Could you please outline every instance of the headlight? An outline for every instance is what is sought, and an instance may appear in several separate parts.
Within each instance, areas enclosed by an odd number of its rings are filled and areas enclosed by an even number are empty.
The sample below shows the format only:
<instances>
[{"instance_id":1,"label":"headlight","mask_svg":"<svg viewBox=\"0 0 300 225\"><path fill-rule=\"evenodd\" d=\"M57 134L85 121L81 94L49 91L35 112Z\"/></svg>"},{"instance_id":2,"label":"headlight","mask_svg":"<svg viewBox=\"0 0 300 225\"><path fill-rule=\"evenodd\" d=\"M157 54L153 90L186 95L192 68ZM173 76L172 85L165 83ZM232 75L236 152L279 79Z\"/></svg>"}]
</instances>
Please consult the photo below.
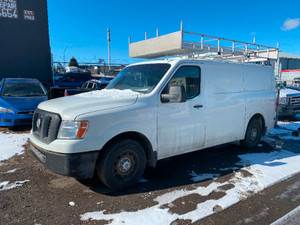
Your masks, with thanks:
<instances>
[{"instance_id":1,"label":"headlight","mask_svg":"<svg viewBox=\"0 0 300 225\"><path fill-rule=\"evenodd\" d=\"M13 113L13 110L11 109L0 107L0 113Z\"/></svg>"},{"instance_id":2,"label":"headlight","mask_svg":"<svg viewBox=\"0 0 300 225\"><path fill-rule=\"evenodd\" d=\"M282 97L280 98L279 99L279 103L282 104L287 104L287 98L286 97Z\"/></svg>"},{"instance_id":3,"label":"headlight","mask_svg":"<svg viewBox=\"0 0 300 225\"><path fill-rule=\"evenodd\" d=\"M83 138L85 135L88 128L89 123L86 121L79 122L75 121L62 121L58 134L58 138L67 139L74 139Z\"/></svg>"}]
</instances>

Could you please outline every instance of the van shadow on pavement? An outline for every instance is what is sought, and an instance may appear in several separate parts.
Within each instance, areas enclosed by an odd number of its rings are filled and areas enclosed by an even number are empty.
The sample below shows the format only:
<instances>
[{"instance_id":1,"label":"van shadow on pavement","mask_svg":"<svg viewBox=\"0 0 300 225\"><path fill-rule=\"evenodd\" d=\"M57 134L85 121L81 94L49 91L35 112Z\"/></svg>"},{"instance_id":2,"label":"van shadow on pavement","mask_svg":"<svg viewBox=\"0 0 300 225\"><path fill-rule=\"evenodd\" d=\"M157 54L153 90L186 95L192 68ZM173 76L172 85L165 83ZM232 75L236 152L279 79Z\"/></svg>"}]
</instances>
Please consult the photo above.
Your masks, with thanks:
<instances>
[{"instance_id":1,"label":"van shadow on pavement","mask_svg":"<svg viewBox=\"0 0 300 225\"><path fill-rule=\"evenodd\" d=\"M142 180L136 185L125 190L117 191L112 191L104 186L97 178L86 180L78 180L83 184L89 187L93 191L97 193L113 196L118 196L136 194L168 189L175 189L182 186L182 188L189 185L201 186L202 185L208 185L207 182L211 183L214 178L209 178L196 182L192 180L192 174L215 174L219 177L222 177L244 167L236 164L240 161L238 155L250 153L269 153L276 150L274 143L262 142L259 147L249 150L241 148L238 144L228 144L181 155L158 161L157 165L154 171L152 170L146 170Z\"/></svg>"}]
</instances>

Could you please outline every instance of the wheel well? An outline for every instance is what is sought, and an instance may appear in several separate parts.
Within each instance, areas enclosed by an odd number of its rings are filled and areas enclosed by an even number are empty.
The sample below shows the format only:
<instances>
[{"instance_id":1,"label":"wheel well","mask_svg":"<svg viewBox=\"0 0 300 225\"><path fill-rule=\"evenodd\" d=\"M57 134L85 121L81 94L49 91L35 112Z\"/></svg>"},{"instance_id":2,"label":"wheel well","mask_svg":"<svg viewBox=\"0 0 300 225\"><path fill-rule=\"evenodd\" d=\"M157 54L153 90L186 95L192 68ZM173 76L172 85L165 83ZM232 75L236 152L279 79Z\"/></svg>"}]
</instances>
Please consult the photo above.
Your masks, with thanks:
<instances>
[{"instance_id":1,"label":"wheel well","mask_svg":"<svg viewBox=\"0 0 300 225\"><path fill-rule=\"evenodd\" d=\"M149 140L143 135L137 132L128 132L117 135L113 138L104 145L103 149L104 151L107 147L118 139L122 138L126 138L134 140L140 144L143 148L145 152L147 161L147 166L151 167L155 167L156 166L157 158L156 152L153 152L153 149L151 144Z\"/></svg>"},{"instance_id":2,"label":"wheel well","mask_svg":"<svg viewBox=\"0 0 300 225\"><path fill-rule=\"evenodd\" d=\"M248 124L249 124L251 120L256 119L261 120L262 124L262 135L265 135L266 131L265 121L264 117L260 114L257 114L253 115L251 119L250 119Z\"/></svg>"}]
</instances>

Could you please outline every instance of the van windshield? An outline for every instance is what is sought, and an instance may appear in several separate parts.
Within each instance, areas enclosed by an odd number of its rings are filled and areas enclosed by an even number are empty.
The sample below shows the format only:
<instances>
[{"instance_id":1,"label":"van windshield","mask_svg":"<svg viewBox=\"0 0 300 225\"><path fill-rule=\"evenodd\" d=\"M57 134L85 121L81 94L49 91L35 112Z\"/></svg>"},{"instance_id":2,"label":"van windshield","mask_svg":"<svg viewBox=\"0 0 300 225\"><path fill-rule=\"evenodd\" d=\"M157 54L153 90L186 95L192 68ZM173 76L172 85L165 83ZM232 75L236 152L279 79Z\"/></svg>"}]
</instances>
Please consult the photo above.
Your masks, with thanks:
<instances>
[{"instance_id":1,"label":"van windshield","mask_svg":"<svg viewBox=\"0 0 300 225\"><path fill-rule=\"evenodd\" d=\"M162 78L166 73L170 67L170 64L144 64L140 65L130 66L122 70L109 84L106 89L120 89L118 90L130 89L130 90L142 93L150 93L156 86Z\"/></svg>"}]
</instances>

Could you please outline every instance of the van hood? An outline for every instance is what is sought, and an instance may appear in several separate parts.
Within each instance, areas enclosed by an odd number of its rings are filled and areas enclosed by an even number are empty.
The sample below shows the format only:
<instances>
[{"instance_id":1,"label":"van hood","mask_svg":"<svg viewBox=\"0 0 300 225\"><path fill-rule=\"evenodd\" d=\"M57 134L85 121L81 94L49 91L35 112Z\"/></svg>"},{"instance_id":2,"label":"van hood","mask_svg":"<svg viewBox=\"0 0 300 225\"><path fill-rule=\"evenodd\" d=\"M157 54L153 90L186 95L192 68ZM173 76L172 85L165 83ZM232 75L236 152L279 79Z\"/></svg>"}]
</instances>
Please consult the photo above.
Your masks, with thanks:
<instances>
[{"instance_id":1,"label":"van hood","mask_svg":"<svg viewBox=\"0 0 300 225\"><path fill-rule=\"evenodd\" d=\"M123 107L136 103L139 93L130 90L104 89L102 90L97 90L67 97L63 97L56 99L51 100L41 103L38 108L47 111L57 113L61 115L62 119L67 120L74 120L77 116L93 112Z\"/></svg>"}]
</instances>

